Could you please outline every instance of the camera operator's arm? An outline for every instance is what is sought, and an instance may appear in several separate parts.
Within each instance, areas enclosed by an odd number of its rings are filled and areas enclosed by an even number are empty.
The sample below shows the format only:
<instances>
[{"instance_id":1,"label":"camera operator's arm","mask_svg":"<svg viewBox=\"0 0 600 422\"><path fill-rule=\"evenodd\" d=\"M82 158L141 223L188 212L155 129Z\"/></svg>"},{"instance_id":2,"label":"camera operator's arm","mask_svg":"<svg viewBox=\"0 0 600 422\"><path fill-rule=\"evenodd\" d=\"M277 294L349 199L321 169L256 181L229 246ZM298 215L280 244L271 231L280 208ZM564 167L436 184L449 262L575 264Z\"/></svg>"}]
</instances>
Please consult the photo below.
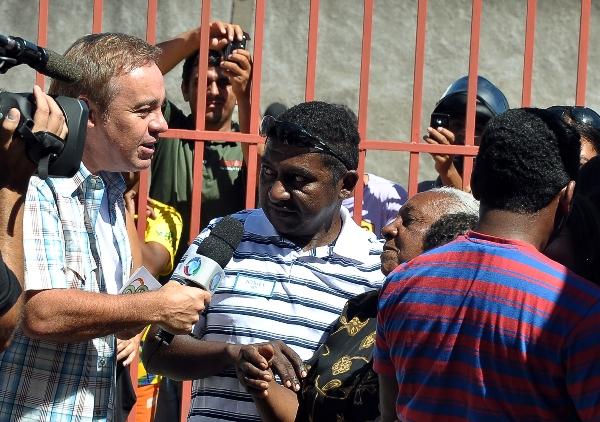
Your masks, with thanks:
<instances>
[{"instance_id":1,"label":"camera operator's arm","mask_svg":"<svg viewBox=\"0 0 600 422\"><path fill-rule=\"evenodd\" d=\"M23 205L28 181L35 168L33 163L27 158L24 141L14 136L20 117L19 109L12 108L1 122L0 131L0 189L0 251L2 251L2 278L6 278L6 283L0 284L0 289L6 292L14 292L20 289L23 282L23 241L22 237ZM58 135L64 139L67 133L67 126L62 112L53 99L46 94L36 85L33 90L36 102L36 108L33 131L49 131ZM14 304L8 309L0 310L0 350L7 346L12 333L20 318L22 306L22 299L15 300L12 293L6 299Z\"/></svg>"},{"instance_id":2,"label":"camera operator's arm","mask_svg":"<svg viewBox=\"0 0 600 422\"><path fill-rule=\"evenodd\" d=\"M185 32L171 39L158 44L157 46L161 48L162 52L157 62L157 64L163 74L165 74L174 68L180 62L191 55L194 51L198 50L200 42L200 28L196 28ZM210 36L209 44L209 48L215 50L221 50L231 41L235 39L242 40L243 36L243 32L240 26L226 23L220 21L210 22L210 28L209 32Z\"/></svg>"}]
</instances>

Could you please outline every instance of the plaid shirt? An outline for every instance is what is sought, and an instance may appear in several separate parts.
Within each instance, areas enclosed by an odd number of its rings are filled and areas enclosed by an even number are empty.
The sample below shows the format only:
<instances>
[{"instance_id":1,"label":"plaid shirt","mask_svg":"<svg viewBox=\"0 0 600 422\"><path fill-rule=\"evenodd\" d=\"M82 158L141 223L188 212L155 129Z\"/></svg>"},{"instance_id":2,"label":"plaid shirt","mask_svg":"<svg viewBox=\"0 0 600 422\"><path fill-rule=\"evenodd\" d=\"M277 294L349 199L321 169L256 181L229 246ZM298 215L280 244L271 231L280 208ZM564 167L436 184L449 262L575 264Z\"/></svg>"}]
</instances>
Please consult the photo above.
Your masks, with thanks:
<instances>
[{"instance_id":1,"label":"plaid shirt","mask_svg":"<svg viewBox=\"0 0 600 422\"><path fill-rule=\"evenodd\" d=\"M103 172L98 176L92 175L83 165L73 178L49 178L43 181L36 177L31 178L26 198L24 224L25 270L25 290L63 289L68 288L92 292L107 292L97 252L94 228L103 195L107 193L114 238L122 264L124 281L128 278L131 265L131 257L125 222L123 194L125 187L121 174ZM111 421L113 412L113 392L115 384L115 337L111 335L80 343L61 343L45 340L33 340L18 330L11 346L0 357L0 421Z\"/></svg>"}]
</instances>

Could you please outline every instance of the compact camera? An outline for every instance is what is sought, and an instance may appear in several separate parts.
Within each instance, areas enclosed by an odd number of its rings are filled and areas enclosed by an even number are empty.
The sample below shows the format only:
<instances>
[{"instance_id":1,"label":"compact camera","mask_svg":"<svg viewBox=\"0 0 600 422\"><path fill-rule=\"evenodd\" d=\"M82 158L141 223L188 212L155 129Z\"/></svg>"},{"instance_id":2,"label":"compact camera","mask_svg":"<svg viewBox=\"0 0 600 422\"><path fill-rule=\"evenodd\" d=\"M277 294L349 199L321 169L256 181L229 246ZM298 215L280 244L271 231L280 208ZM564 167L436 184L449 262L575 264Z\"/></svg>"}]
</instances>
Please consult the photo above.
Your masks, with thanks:
<instances>
[{"instance_id":1,"label":"compact camera","mask_svg":"<svg viewBox=\"0 0 600 422\"><path fill-rule=\"evenodd\" d=\"M244 31L243 36L241 41L236 39L229 43L227 45L222 51L222 60L226 60L229 55L232 54L233 51L237 49L245 49L246 47L247 42L250 38L249 34L245 33Z\"/></svg>"},{"instance_id":2,"label":"compact camera","mask_svg":"<svg viewBox=\"0 0 600 422\"><path fill-rule=\"evenodd\" d=\"M450 115L449 114L441 113L431 113L430 127L436 129L440 127L444 128L448 128L449 126Z\"/></svg>"}]
</instances>

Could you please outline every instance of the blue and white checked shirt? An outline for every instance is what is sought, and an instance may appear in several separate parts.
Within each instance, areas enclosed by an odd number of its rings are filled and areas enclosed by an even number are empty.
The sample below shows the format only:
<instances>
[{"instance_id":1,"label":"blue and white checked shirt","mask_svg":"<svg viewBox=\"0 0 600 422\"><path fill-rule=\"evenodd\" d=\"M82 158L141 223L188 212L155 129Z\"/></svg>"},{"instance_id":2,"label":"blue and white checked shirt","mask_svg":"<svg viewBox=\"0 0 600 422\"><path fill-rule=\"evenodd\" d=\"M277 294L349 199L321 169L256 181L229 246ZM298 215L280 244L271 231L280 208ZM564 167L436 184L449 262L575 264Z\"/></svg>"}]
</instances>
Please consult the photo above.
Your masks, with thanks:
<instances>
[{"instance_id":1,"label":"blue and white checked shirt","mask_svg":"<svg viewBox=\"0 0 600 422\"><path fill-rule=\"evenodd\" d=\"M65 289L69 288L92 292L106 292L105 282L94 254L91 242L95 242L94 228L103 195L107 194L115 244L122 264L124 281L128 278L131 265L131 256L125 221L123 196L125 185L120 173L101 172L98 177L90 173L83 165L73 178L49 178L44 181L34 176L30 181L26 198L24 217L25 290ZM19 329L12 344L0 357L0 421L79 421L111 421L113 412L113 393L115 382L115 339L112 335L80 343L62 343L28 338Z\"/></svg>"}]
</instances>

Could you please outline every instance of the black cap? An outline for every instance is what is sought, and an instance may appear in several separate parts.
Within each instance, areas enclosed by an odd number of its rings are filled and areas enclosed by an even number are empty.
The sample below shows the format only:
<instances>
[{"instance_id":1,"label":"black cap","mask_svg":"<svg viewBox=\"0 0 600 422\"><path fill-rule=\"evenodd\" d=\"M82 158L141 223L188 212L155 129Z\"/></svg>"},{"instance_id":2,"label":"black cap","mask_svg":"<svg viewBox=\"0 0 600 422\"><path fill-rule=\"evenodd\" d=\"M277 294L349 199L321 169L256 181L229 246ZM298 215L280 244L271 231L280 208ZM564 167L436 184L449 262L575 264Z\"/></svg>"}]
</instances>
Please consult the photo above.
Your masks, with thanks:
<instances>
[{"instance_id":1,"label":"black cap","mask_svg":"<svg viewBox=\"0 0 600 422\"><path fill-rule=\"evenodd\" d=\"M476 111L477 117L490 118L502 113L510 108L507 100L503 93L492 83L482 76L478 76L477 83L477 98ZM446 90L436 105L433 111L435 113L443 113L451 115L465 115L467 104L468 76L464 76L451 84Z\"/></svg>"}]
</instances>

